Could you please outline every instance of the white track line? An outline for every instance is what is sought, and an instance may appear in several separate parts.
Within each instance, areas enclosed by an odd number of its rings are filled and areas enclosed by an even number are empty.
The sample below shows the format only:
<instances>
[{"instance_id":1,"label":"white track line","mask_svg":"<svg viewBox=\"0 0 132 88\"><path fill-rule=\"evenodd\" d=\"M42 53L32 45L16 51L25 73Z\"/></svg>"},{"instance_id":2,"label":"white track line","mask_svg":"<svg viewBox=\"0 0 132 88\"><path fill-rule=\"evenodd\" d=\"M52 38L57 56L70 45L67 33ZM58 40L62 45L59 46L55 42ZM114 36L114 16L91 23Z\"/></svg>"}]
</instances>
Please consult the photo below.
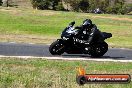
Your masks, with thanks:
<instances>
[{"instance_id":1,"label":"white track line","mask_svg":"<svg viewBox=\"0 0 132 88\"><path fill-rule=\"evenodd\" d=\"M26 56L6 56L0 55L1 58L5 58L3 57L8 58L19 58L26 59L35 58L33 59L38 58L42 59L55 60L63 60L76 61L104 61L109 62L107 61L118 62L132 62L132 60L114 60L110 58L109 59L107 58L108 59L104 58L99 59L101 58L96 59L98 58L72 58L68 57L70 58L58 57L40 57Z\"/></svg>"}]
</instances>

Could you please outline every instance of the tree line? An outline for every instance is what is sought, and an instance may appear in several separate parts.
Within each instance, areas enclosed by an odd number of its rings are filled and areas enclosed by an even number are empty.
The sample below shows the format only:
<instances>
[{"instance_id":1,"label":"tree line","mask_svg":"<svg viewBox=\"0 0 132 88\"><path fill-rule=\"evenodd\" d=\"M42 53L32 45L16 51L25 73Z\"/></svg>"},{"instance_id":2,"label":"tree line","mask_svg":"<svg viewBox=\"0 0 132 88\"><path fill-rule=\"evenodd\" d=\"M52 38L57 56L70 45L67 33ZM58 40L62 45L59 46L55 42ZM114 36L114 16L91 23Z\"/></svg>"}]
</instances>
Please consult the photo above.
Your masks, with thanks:
<instances>
[{"instance_id":1,"label":"tree line","mask_svg":"<svg viewBox=\"0 0 132 88\"><path fill-rule=\"evenodd\" d=\"M2 4L2 0L0 0L0 7Z\"/></svg>"},{"instance_id":2,"label":"tree line","mask_svg":"<svg viewBox=\"0 0 132 88\"><path fill-rule=\"evenodd\" d=\"M130 12L131 10L132 12L132 4L127 4L126 5L125 0L30 0L34 9L38 8L37 9L46 10L50 9L53 10L62 10L60 11L65 10L69 11L84 12L88 12L86 13L92 12L96 9L99 8L103 13L116 14L125 14ZM9 1L7 0L0 0L0 5L2 5L2 1Z\"/></svg>"},{"instance_id":3,"label":"tree line","mask_svg":"<svg viewBox=\"0 0 132 88\"><path fill-rule=\"evenodd\" d=\"M44 9L60 10L67 10L71 11L84 12L91 12L97 8L101 8L99 9L104 13L119 14L125 14L131 11L132 11L132 6L130 5L126 5L124 0L31 0L33 7L34 8L45 10Z\"/></svg>"}]
</instances>

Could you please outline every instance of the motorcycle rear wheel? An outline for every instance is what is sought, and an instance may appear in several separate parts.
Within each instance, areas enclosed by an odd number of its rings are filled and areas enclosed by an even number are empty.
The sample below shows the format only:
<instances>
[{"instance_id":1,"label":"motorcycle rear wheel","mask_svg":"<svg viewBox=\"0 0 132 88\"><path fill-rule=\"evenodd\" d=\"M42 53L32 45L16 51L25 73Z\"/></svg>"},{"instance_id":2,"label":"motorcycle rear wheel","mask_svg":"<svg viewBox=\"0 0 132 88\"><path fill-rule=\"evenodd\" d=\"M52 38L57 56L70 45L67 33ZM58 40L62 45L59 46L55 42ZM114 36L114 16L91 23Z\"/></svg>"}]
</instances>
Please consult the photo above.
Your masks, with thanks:
<instances>
[{"instance_id":1,"label":"motorcycle rear wheel","mask_svg":"<svg viewBox=\"0 0 132 88\"><path fill-rule=\"evenodd\" d=\"M103 56L108 50L108 44L106 42L102 42L104 43L101 43L93 45L90 53L91 57L95 57L95 58Z\"/></svg>"},{"instance_id":2,"label":"motorcycle rear wheel","mask_svg":"<svg viewBox=\"0 0 132 88\"><path fill-rule=\"evenodd\" d=\"M52 43L49 48L49 52L53 55L60 55L64 53L64 45L58 41L56 41Z\"/></svg>"}]
</instances>

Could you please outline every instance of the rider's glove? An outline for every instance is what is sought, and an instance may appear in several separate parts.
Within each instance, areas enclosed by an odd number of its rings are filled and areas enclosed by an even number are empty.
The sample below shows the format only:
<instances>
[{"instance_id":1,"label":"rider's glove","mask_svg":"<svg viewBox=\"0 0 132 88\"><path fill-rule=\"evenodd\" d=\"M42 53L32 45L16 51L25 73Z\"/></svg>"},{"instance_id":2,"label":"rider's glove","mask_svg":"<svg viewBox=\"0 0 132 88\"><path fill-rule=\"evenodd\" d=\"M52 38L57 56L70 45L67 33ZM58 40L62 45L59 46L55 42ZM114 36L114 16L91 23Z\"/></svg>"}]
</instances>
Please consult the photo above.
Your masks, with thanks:
<instances>
[{"instance_id":1,"label":"rider's glove","mask_svg":"<svg viewBox=\"0 0 132 88\"><path fill-rule=\"evenodd\" d=\"M76 26L75 29L81 29L81 26Z\"/></svg>"}]
</instances>

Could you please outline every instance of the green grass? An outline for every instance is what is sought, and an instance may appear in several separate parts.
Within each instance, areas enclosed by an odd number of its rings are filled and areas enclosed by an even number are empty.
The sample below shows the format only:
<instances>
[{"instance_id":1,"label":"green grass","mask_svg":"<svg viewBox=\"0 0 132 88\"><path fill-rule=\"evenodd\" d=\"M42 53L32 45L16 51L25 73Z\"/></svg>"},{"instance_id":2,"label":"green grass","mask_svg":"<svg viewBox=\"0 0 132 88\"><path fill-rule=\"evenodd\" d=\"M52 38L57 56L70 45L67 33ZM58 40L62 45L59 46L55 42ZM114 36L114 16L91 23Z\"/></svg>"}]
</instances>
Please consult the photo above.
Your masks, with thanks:
<instances>
[{"instance_id":1,"label":"green grass","mask_svg":"<svg viewBox=\"0 0 132 88\"><path fill-rule=\"evenodd\" d=\"M100 14L102 15L85 13L70 12L54 11L44 10L44 11L28 9L23 9L17 8L19 9L13 8L1 8L0 11L0 35L29 35L38 36L39 39L39 36L46 36L54 38L59 38L60 34L64 28L68 25L68 23L75 20L78 23L75 25L80 25L84 19L89 18L93 20L93 24L94 22L102 32L103 31L109 32L113 34L113 38L107 40L110 46L117 47L125 47L132 48L132 40L131 42L132 34L132 16L130 15L118 15ZM1 9L5 9L6 11L1 10ZM4 39L9 41L11 40L8 39ZM12 39L11 41L17 41ZM1 40L2 42L2 37ZM22 41L25 42L27 41ZM42 41L41 43L43 43Z\"/></svg>"},{"instance_id":2,"label":"green grass","mask_svg":"<svg viewBox=\"0 0 132 88\"><path fill-rule=\"evenodd\" d=\"M130 63L111 62L102 62L84 61L73 61L53 60L35 59L27 59L9 58L0 58L0 88L131 88L132 84L132 83L128 84L87 84L81 87L76 83L76 78L77 72L76 68L80 66L84 67L86 70L87 74L128 74L132 75L132 64Z\"/></svg>"}]
</instances>

